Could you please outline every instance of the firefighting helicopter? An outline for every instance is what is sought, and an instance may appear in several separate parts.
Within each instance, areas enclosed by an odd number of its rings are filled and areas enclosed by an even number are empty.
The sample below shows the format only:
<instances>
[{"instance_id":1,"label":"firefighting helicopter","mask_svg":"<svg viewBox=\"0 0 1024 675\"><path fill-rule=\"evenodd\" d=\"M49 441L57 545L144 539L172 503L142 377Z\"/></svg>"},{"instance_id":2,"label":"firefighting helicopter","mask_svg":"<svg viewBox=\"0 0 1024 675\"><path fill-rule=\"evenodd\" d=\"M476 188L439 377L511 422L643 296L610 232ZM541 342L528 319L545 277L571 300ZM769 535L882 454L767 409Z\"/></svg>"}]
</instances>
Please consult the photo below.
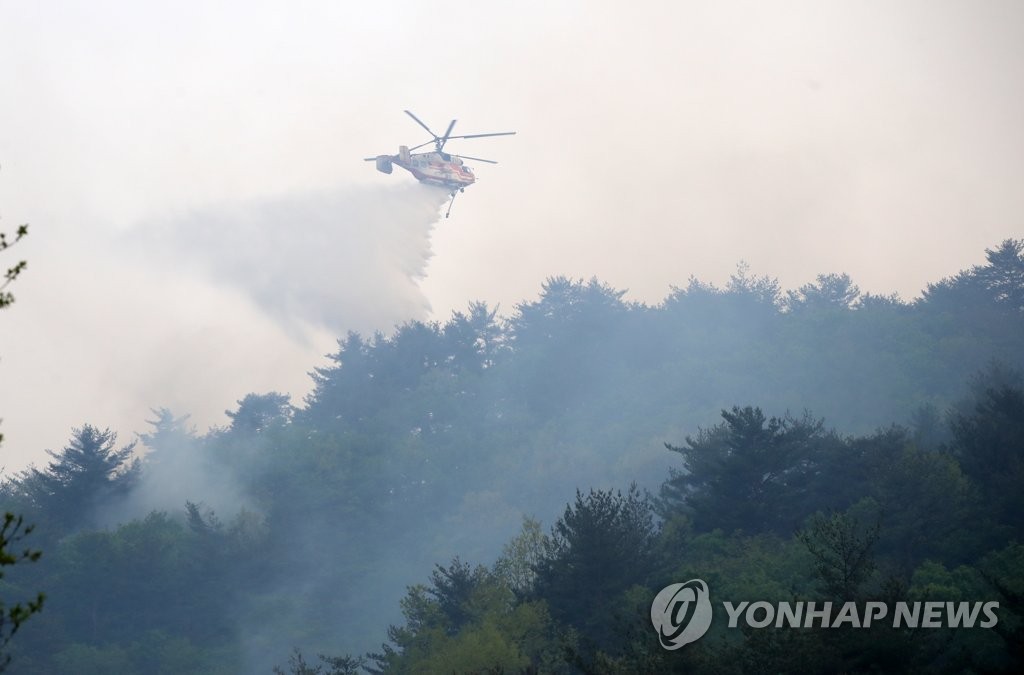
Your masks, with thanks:
<instances>
[{"instance_id":1,"label":"firefighting helicopter","mask_svg":"<svg viewBox=\"0 0 1024 675\"><path fill-rule=\"evenodd\" d=\"M403 111L431 135L432 139L414 147L400 146L398 155L380 155L364 159L376 163L377 170L387 174L392 174L394 164L408 171L419 181L426 184L440 186L449 190L451 197L445 217L449 215L456 195L475 182L476 178L470 167L466 166L462 160L478 161L494 164L498 163L492 160L448 153L444 152L444 147L449 140L478 138L496 136L515 135L516 132L503 132L452 136L451 133L456 122L453 118L443 136L439 136L409 110ZM413 151L433 143L435 147L431 152L414 153Z\"/></svg>"}]
</instances>

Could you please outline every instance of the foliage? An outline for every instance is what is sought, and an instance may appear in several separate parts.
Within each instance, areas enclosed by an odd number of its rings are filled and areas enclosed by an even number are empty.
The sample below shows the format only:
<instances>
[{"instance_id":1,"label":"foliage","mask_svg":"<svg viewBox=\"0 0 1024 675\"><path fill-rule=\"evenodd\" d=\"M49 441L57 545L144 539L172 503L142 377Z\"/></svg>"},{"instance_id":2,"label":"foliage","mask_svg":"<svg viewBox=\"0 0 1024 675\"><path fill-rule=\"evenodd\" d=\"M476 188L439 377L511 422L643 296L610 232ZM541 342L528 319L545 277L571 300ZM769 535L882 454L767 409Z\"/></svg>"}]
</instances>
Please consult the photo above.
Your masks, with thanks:
<instances>
[{"instance_id":1,"label":"foliage","mask_svg":"<svg viewBox=\"0 0 1024 675\"><path fill-rule=\"evenodd\" d=\"M0 528L0 581L4 575L2 568L15 565L21 561L37 562L41 556L41 551L26 548L18 552L12 550L23 538L32 532L33 526L26 526L21 516L7 512L4 516L3 524ZM6 607L0 602L0 649L5 648L15 633L28 618L42 609L45 596L39 592L35 598L22 603L18 602ZM10 655L4 654L0 659L0 671L10 662Z\"/></svg>"},{"instance_id":2,"label":"foliage","mask_svg":"<svg viewBox=\"0 0 1024 675\"><path fill-rule=\"evenodd\" d=\"M14 282L27 267L27 261L22 260L7 269L0 282L0 310L14 302L14 295L6 289ZM28 225L23 224L18 227L15 233L13 240L9 240L5 232L0 232L0 253L16 244L28 234Z\"/></svg>"},{"instance_id":3,"label":"foliage","mask_svg":"<svg viewBox=\"0 0 1024 675\"><path fill-rule=\"evenodd\" d=\"M448 567L436 566L429 586L412 586L402 602L405 625L391 626L388 632L390 644L384 644L380 653L369 655L374 663L369 672L518 672L542 666L547 673L557 666L561 643L569 638L561 636L544 602L516 601L511 591L498 576L479 566L474 568L456 559Z\"/></svg>"},{"instance_id":4,"label":"foliage","mask_svg":"<svg viewBox=\"0 0 1024 675\"><path fill-rule=\"evenodd\" d=\"M1024 389L1019 385L996 382L975 394L972 410L955 414L952 420L952 450L964 472L986 494L986 499L995 509L998 520L1011 528L1018 538L1024 537L1024 493L1020 490L1024 482Z\"/></svg>"},{"instance_id":5,"label":"foliage","mask_svg":"<svg viewBox=\"0 0 1024 675\"><path fill-rule=\"evenodd\" d=\"M299 649L295 648L288 661L289 670L285 671L279 666L274 667L273 672L277 675L355 675L359 673L365 663L365 658L348 656L330 657L322 654L318 655L320 663L314 666L307 663Z\"/></svg>"},{"instance_id":6,"label":"foliage","mask_svg":"<svg viewBox=\"0 0 1024 675\"><path fill-rule=\"evenodd\" d=\"M849 513L834 513L829 515L817 514L812 516L806 528L797 533L797 537L813 557L815 570L824 586L825 595L839 601L848 601L858 599L863 585L875 569L872 549L879 536L880 523L866 527Z\"/></svg>"},{"instance_id":7,"label":"foliage","mask_svg":"<svg viewBox=\"0 0 1024 675\"><path fill-rule=\"evenodd\" d=\"M555 523L536 568L534 595L546 601L554 618L574 628L586 640L603 645L612 625L607 609L609 601L619 596L635 584L646 582L655 565L655 544L657 533L650 503L634 484L627 492L591 489L586 495L577 490L574 504L567 505L561 518Z\"/></svg>"},{"instance_id":8,"label":"foliage","mask_svg":"<svg viewBox=\"0 0 1024 675\"><path fill-rule=\"evenodd\" d=\"M0 491L6 507L39 522L47 564L23 566L1 588L3 597L32 597L26 589L47 588L47 611L23 626L10 646L22 672L236 672L358 669L360 656L305 659L306 654L360 654L388 639L361 667L380 672L870 672L999 669L1019 665L1019 560L1012 543L1020 538L1020 382L1007 374L1024 365L1024 315L1019 308L1021 243L1004 243L979 266L933 285L915 302L861 293L846 274L825 275L793 292L741 265L723 288L693 278L655 307L633 302L601 281L553 277L506 319L481 302L443 322L407 322L389 334L343 336L300 406L280 392L246 394L227 415L227 425L200 433L167 409L155 408L142 458L96 426L82 427L47 466L9 478ZM661 649L648 617L652 595L671 582L704 578L718 599L779 601L843 596L903 599L947 591L997 597L1010 608L997 633L929 639L882 631L743 631L714 624L708 636L676 653Z\"/></svg>"},{"instance_id":9,"label":"foliage","mask_svg":"<svg viewBox=\"0 0 1024 675\"><path fill-rule=\"evenodd\" d=\"M48 523L63 531L73 530L88 524L99 507L127 494L139 474L140 466L137 460L132 459L135 442L115 450L117 434L109 429L102 431L86 423L80 428L74 429L69 443L60 452L46 451L53 460L42 470L32 468L22 473L18 490L31 508L44 515Z\"/></svg>"},{"instance_id":10,"label":"foliage","mask_svg":"<svg viewBox=\"0 0 1024 675\"><path fill-rule=\"evenodd\" d=\"M722 529L728 531L743 529L754 533L766 531L789 532L818 467L824 446L833 440L824 430L822 422L806 416L801 419L766 417L760 408L748 407L722 411L723 423L709 430L701 430L696 437L687 437L685 446L664 445L683 457L683 470L672 470L670 479L663 485L661 505L664 516L683 509L690 513L697 528L703 530Z\"/></svg>"},{"instance_id":11,"label":"foliage","mask_svg":"<svg viewBox=\"0 0 1024 675\"><path fill-rule=\"evenodd\" d=\"M494 565L494 574L519 597L526 597L533 589L536 578L536 571L544 555L551 545L550 539L543 533L540 521L524 515L520 533L504 545L501 555Z\"/></svg>"}]
</instances>

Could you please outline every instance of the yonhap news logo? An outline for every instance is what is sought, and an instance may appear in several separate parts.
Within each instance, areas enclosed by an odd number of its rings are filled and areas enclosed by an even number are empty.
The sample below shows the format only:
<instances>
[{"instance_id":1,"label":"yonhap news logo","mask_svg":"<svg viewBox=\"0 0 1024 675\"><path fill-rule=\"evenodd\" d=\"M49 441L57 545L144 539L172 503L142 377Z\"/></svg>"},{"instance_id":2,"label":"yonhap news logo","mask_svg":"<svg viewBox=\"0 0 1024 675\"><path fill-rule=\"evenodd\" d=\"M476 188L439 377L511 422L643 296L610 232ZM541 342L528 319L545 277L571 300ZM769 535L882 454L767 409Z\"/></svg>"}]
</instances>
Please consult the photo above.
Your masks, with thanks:
<instances>
[{"instance_id":1,"label":"yonhap news logo","mask_svg":"<svg viewBox=\"0 0 1024 675\"><path fill-rule=\"evenodd\" d=\"M675 650L702 637L710 626L712 618L712 608L706 583L698 578L682 583L671 584L660 591L654 599L651 609L651 620L658 633L661 646L669 650Z\"/></svg>"},{"instance_id":2,"label":"yonhap news logo","mask_svg":"<svg viewBox=\"0 0 1024 675\"><path fill-rule=\"evenodd\" d=\"M888 603L874 601L841 603L805 601L771 603L764 601L734 603L726 601L721 604L728 618L728 628L737 628L741 618L748 628L866 628L885 622L897 629L942 628L994 628L998 623L999 602L937 601L895 602L892 608ZM676 650L701 638L708 630L712 621L713 611L707 584L698 578L666 586L655 597L651 606L651 621L658 634L661 646L668 650Z\"/></svg>"}]
</instances>

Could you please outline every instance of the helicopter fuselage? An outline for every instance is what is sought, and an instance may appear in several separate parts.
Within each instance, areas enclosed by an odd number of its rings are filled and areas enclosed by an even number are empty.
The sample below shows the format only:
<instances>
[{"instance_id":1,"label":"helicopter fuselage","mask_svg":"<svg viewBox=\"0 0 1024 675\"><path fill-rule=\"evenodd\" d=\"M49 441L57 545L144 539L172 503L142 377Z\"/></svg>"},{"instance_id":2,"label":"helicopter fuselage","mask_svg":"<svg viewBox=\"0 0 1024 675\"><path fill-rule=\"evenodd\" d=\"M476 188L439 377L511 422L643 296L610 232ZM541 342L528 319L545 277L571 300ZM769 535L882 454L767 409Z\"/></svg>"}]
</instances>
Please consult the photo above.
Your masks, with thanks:
<instances>
[{"instance_id":1,"label":"helicopter fuselage","mask_svg":"<svg viewBox=\"0 0 1024 675\"><path fill-rule=\"evenodd\" d=\"M391 164L396 165L408 171L420 182L446 188L452 191L461 190L474 183L476 179L471 169L463 163L461 158L442 152L410 153L405 146L400 146L399 155L382 155L377 157L377 169L385 173L391 173Z\"/></svg>"}]
</instances>

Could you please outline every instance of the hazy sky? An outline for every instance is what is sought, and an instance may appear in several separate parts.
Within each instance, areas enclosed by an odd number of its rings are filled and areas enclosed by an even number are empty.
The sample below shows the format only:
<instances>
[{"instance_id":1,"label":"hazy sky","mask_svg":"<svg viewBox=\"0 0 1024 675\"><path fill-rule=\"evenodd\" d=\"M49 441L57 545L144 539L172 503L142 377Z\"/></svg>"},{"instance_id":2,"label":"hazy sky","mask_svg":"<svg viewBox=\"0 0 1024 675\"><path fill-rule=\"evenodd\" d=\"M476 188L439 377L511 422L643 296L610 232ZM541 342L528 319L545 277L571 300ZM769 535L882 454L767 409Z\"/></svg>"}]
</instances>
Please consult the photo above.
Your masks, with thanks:
<instances>
[{"instance_id":1,"label":"hazy sky","mask_svg":"<svg viewBox=\"0 0 1024 675\"><path fill-rule=\"evenodd\" d=\"M7 470L40 460L83 422L115 427L128 441L156 405L191 413L200 428L225 422L222 412L249 391L305 392L310 371L345 329L386 329L402 319L443 318L475 299L501 304L504 313L535 295L547 275L597 276L640 300L655 303L690 276L723 282L740 260L794 288L822 272L848 272L864 290L915 296L925 284L982 260L983 248L1024 233L1020 217L1024 203L1024 4L1016 1L598 2L435 3L421 2L0 2L0 229L31 222L31 235L16 252L31 264L15 288L19 302L0 316L0 404ZM518 136L464 142L455 149L501 162L477 167L479 182L458 199L451 219L435 222L444 196L422 189L401 169L386 177L361 158L428 140L404 114L407 107L438 131L457 116L457 133L517 130Z\"/></svg>"}]
</instances>

